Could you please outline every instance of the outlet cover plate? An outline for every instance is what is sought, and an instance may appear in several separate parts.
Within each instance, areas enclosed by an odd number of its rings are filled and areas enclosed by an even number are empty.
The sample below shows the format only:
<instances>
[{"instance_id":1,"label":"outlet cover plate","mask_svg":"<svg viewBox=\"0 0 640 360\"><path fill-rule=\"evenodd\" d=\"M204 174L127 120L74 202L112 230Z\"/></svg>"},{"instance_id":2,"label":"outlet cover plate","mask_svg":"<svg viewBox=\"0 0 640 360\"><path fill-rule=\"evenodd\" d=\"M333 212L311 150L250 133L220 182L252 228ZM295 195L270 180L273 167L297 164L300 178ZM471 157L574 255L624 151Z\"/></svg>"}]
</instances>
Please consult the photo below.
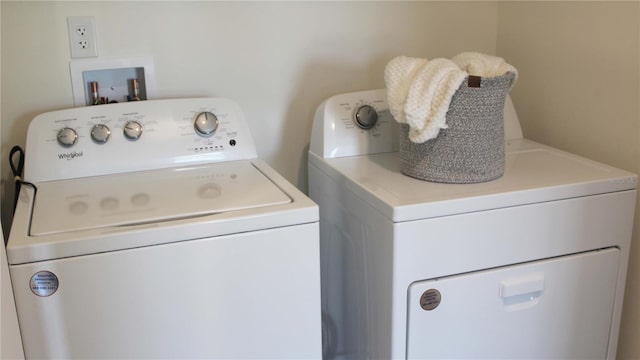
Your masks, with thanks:
<instances>
[{"instance_id":1,"label":"outlet cover plate","mask_svg":"<svg viewBox=\"0 0 640 360\"><path fill-rule=\"evenodd\" d=\"M95 18L91 16L73 16L67 18L68 29L71 54L71 58L85 58L96 57L98 56L96 34Z\"/></svg>"}]
</instances>

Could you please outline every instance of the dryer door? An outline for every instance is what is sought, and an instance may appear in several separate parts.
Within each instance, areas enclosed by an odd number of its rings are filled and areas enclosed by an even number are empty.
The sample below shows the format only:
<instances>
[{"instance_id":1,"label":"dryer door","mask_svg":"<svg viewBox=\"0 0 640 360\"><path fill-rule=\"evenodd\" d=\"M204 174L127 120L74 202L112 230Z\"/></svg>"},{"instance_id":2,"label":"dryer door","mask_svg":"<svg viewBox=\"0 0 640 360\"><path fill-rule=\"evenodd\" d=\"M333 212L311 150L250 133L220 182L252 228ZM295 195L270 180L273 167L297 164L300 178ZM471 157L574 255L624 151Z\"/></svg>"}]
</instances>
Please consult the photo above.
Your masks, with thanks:
<instances>
[{"instance_id":1,"label":"dryer door","mask_svg":"<svg viewBox=\"0 0 640 360\"><path fill-rule=\"evenodd\" d=\"M619 262L619 249L611 248L603 250L562 257L418 282L410 286L409 294L407 359L477 358L530 359L602 359L606 358Z\"/></svg>"}]
</instances>

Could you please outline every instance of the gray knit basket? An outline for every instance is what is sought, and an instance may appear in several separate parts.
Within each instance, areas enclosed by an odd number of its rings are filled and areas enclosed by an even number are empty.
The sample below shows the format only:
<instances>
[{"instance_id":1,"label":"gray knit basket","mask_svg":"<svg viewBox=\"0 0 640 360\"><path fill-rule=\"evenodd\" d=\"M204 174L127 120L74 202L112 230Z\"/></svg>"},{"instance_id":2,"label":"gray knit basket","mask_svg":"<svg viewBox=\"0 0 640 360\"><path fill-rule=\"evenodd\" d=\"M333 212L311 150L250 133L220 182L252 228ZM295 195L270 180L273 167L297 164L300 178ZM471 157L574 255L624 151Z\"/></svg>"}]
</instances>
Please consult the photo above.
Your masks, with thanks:
<instances>
[{"instance_id":1,"label":"gray knit basket","mask_svg":"<svg viewBox=\"0 0 640 360\"><path fill-rule=\"evenodd\" d=\"M503 109L506 97L515 78L515 74L508 73L502 76L489 78L469 76L455 93L450 104L446 117L447 128L440 131L437 137L420 144L412 142L408 137L409 125L400 124L400 171L409 176L423 180L445 183L473 183L484 182L496 179L503 175L505 162Z\"/></svg>"}]
</instances>

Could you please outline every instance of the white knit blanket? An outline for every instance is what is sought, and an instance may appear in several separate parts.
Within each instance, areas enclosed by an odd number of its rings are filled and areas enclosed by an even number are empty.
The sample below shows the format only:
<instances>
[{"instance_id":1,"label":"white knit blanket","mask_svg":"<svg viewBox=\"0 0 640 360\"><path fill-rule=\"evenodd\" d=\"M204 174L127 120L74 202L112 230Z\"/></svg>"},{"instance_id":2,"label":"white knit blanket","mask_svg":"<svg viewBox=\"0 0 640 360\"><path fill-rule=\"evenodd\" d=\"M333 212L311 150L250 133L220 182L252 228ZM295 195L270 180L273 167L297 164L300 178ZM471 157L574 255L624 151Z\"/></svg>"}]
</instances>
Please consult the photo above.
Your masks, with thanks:
<instances>
[{"instance_id":1,"label":"white knit blanket","mask_svg":"<svg viewBox=\"0 0 640 360\"><path fill-rule=\"evenodd\" d=\"M501 76L509 72L515 73L517 78L517 69L505 62L503 58L472 52L465 52L455 56L451 60L442 58L431 60L401 56L392 59L386 66L384 76L387 89L387 98L390 111L398 123L405 123L410 126L409 139L416 143L422 143L436 137L441 129L447 129L446 115L454 94L468 75L487 77Z\"/></svg>"}]
</instances>

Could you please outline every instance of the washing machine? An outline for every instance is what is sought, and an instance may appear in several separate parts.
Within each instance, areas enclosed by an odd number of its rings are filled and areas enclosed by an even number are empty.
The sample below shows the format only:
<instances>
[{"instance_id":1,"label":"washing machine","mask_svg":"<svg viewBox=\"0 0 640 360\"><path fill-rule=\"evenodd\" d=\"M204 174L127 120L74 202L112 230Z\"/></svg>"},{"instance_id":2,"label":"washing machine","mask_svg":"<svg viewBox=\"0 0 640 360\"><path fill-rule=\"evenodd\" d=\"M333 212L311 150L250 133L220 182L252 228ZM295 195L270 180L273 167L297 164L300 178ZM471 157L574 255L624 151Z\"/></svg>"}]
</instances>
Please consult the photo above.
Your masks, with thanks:
<instances>
[{"instance_id":1,"label":"washing machine","mask_svg":"<svg viewBox=\"0 0 640 360\"><path fill-rule=\"evenodd\" d=\"M159 100L103 105L49 112L32 119L27 134L24 180L17 203L7 251L26 358L121 359L166 358L249 359L321 359L321 329L318 206L255 155L256 149L240 106L232 100L220 98Z\"/></svg>"},{"instance_id":2,"label":"washing machine","mask_svg":"<svg viewBox=\"0 0 640 360\"><path fill-rule=\"evenodd\" d=\"M323 326L323 352L326 359L615 359L636 197L637 175L524 139L510 98L505 103L506 163L504 176L494 181L475 184L447 184L422 181L403 175L399 170L397 125L388 112L385 89L337 95L323 102L317 110L313 124L308 163L310 197L320 205L321 263Z\"/></svg>"}]
</instances>

